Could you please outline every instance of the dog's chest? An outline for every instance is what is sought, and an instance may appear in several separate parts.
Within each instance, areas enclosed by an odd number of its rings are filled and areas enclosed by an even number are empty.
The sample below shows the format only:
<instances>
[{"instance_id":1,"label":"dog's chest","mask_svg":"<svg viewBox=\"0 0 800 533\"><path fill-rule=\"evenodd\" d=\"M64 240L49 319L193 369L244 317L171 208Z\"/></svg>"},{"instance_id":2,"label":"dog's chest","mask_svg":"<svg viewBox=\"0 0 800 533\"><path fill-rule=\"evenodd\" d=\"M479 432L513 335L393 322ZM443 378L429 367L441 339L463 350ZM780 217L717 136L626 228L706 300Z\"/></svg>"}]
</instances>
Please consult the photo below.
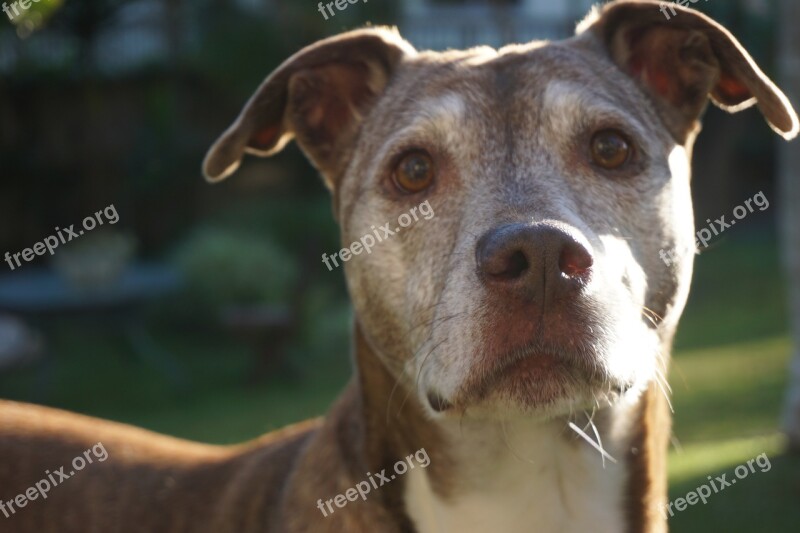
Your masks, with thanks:
<instances>
[{"instance_id":1,"label":"dog's chest","mask_svg":"<svg viewBox=\"0 0 800 533\"><path fill-rule=\"evenodd\" d=\"M519 438L505 444L504 449L488 450L483 446L476 446L470 463L456 481L454 494L446 501L433 492L427 471L417 469L409 472L406 487L407 510L420 533L444 533L455 532L478 533L567 533L571 532L618 533L625 530L623 504L626 477L623 464L606 463L604 468L599 454L580 443L566 443L555 434L552 442L536 441L535 447L526 449Z\"/></svg>"}]
</instances>

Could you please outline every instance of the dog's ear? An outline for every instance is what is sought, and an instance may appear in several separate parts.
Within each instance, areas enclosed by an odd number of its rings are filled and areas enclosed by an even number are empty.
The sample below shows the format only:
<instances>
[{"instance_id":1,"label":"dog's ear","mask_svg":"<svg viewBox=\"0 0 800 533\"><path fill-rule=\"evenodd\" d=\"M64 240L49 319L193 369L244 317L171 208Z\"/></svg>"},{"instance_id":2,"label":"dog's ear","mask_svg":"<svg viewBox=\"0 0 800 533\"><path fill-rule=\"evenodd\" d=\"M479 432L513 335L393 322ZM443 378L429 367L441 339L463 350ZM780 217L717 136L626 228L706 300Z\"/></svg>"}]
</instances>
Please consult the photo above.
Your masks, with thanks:
<instances>
[{"instance_id":1,"label":"dog's ear","mask_svg":"<svg viewBox=\"0 0 800 533\"><path fill-rule=\"evenodd\" d=\"M264 81L248 102L233 125L225 131L208 152L203 164L203 172L206 179L212 182L226 178L237 169L244 152L265 157L279 152L292 138L296 138L299 145L322 174L327 186L332 189L348 155L348 151L361 121L388 83L393 71L404 56L414 54L415 50L394 31L385 28L352 31L320 41L303 49L287 60Z\"/></svg>"},{"instance_id":2,"label":"dog's ear","mask_svg":"<svg viewBox=\"0 0 800 533\"><path fill-rule=\"evenodd\" d=\"M772 128L788 141L798 134L798 118L787 98L759 68L745 49L725 28L696 10L685 8L673 3L631 0L611 3L593 12L578 28L578 34L589 32L601 40L613 60L621 69L640 83L651 96L668 129L682 145L698 127L698 120L710 98L720 108L733 113L756 104Z\"/></svg>"}]
</instances>

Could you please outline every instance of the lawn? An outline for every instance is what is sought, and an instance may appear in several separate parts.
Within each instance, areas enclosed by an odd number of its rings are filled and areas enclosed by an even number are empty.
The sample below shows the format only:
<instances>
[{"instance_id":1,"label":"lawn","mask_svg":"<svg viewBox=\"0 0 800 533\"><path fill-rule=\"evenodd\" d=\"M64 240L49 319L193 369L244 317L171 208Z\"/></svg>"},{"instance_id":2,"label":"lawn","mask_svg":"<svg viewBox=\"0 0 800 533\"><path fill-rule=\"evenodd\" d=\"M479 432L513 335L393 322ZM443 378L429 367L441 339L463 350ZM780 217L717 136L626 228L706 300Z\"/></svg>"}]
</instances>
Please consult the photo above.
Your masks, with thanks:
<instances>
[{"instance_id":1,"label":"lawn","mask_svg":"<svg viewBox=\"0 0 800 533\"><path fill-rule=\"evenodd\" d=\"M792 346L786 332L787 322L784 285L779 273L777 246L773 240L765 242L754 237L724 242L708 250L697 259L692 295L681 325L671 375L675 416L674 434L676 439L670 458L670 499L674 501L720 475L726 474L726 480L736 479L734 469L765 452L771 466L761 468L707 499L707 504L698 503L674 514L670 519L671 531L682 533L717 531L729 533L767 532L778 533L799 531L800 518L800 457L782 455L783 440L778 432L780 411L786 388L786 371Z\"/></svg>"},{"instance_id":2,"label":"lawn","mask_svg":"<svg viewBox=\"0 0 800 533\"><path fill-rule=\"evenodd\" d=\"M675 414L675 444L671 450L670 497L673 501L723 473L731 480L735 467L765 452L772 468L757 471L708 499L708 503L691 506L669 519L674 532L797 532L800 516L800 458L782 456L778 422L786 381L786 367L790 353L783 284L778 272L777 243L743 235L720 242L698 258L693 293L680 330L671 376ZM50 328L54 364L48 374L37 368L0 375L0 397L30 400L126 422L186 438L218 443L234 443L304 418L323 414L349 375L348 334L349 312L339 299L322 294L314 305L326 311L315 318L315 334L287 351L296 371L257 385L247 384L252 358L246 347L213 330L187 332L156 326L156 338L185 368L189 383L185 389L175 390L162 374L133 358L129 349L114 332L66 324Z\"/></svg>"}]
</instances>

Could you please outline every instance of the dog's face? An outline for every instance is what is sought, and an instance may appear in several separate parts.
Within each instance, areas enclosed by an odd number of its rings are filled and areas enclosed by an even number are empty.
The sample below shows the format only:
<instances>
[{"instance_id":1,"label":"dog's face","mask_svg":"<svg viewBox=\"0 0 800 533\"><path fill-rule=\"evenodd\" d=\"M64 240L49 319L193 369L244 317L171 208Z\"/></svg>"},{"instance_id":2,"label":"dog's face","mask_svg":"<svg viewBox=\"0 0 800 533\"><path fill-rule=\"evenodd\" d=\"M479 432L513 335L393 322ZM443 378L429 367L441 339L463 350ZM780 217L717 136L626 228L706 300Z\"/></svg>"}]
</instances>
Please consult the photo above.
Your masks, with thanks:
<instances>
[{"instance_id":1,"label":"dog's face","mask_svg":"<svg viewBox=\"0 0 800 533\"><path fill-rule=\"evenodd\" d=\"M655 376L660 343L657 318L679 313L686 295L692 256L668 269L659 257L659 249L692 246L693 232L687 154L664 128L631 78L617 71L609 58L573 43L553 44L536 43L501 50L483 49L447 54L421 54L405 62L363 126L358 146L340 184L340 219L344 245L372 233L371 227L397 221L399 215L426 201L437 215L431 221L421 220L345 265L358 317L378 353L437 411L479 414L526 412L559 413L644 385Z\"/></svg>"},{"instance_id":2,"label":"dog's face","mask_svg":"<svg viewBox=\"0 0 800 533\"><path fill-rule=\"evenodd\" d=\"M694 243L689 174L691 145L709 95L722 107L737 110L756 100L772 127L789 138L797 132L797 118L783 95L768 81L731 36L706 17L685 10L668 23L655 2L620 2L592 15L573 40L446 53L418 53L389 30L358 31L322 42L297 54L266 80L233 127L218 141L206 160L205 174L214 180L231 174L245 150L265 156L278 150L294 135L332 189L344 247L373 234L384 240L345 263L346 275L361 330L389 369L437 416L556 416L642 390L664 367L660 348L670 342L689 289ZM399 228L398 218L423 204L433 213L389 236L377 227ZM666 266L658 251L675 249L677 260Z\"/></svg>"}]
</instances>

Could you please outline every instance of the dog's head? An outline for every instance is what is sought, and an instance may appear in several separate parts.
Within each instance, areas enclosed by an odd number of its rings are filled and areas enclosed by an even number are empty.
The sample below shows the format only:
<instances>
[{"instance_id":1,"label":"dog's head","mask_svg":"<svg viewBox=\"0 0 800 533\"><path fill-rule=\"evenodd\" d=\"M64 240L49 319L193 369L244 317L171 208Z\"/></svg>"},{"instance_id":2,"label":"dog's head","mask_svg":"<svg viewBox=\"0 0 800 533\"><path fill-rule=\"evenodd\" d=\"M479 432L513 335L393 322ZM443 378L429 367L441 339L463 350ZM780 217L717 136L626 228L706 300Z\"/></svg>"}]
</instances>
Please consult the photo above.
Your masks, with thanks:
<instances>
[{"instance_id":1,"label":"dog's head","mask_svg":"<svg viewBox=\"0 0 800 533\"><path fill-rule=\"evenodd\" d=\"M669 344L686 300L694 255L694 232L689 179L689 159L700 116L709 99L722 108L734 112L756 103L773 129L789 140L798 132L797 117L784 95L768 80L733 36L706 16L683 8L667 21L656 2L616 2L592 13L571 40L437 53L416 51L394 32L383 28L354 31L311 45L288 60L262 84L231 128L211 148L203 167L209 181L224 179L236 169L244 153L272 155L294 137L330 187L344 245L361 242L341 257L361 330L388 369L428 407L432 416L522 414L548 417L641 390L658 375L662 348ZM659 250L676 250L667 266Z\"/></svg>"}]
</instances>

